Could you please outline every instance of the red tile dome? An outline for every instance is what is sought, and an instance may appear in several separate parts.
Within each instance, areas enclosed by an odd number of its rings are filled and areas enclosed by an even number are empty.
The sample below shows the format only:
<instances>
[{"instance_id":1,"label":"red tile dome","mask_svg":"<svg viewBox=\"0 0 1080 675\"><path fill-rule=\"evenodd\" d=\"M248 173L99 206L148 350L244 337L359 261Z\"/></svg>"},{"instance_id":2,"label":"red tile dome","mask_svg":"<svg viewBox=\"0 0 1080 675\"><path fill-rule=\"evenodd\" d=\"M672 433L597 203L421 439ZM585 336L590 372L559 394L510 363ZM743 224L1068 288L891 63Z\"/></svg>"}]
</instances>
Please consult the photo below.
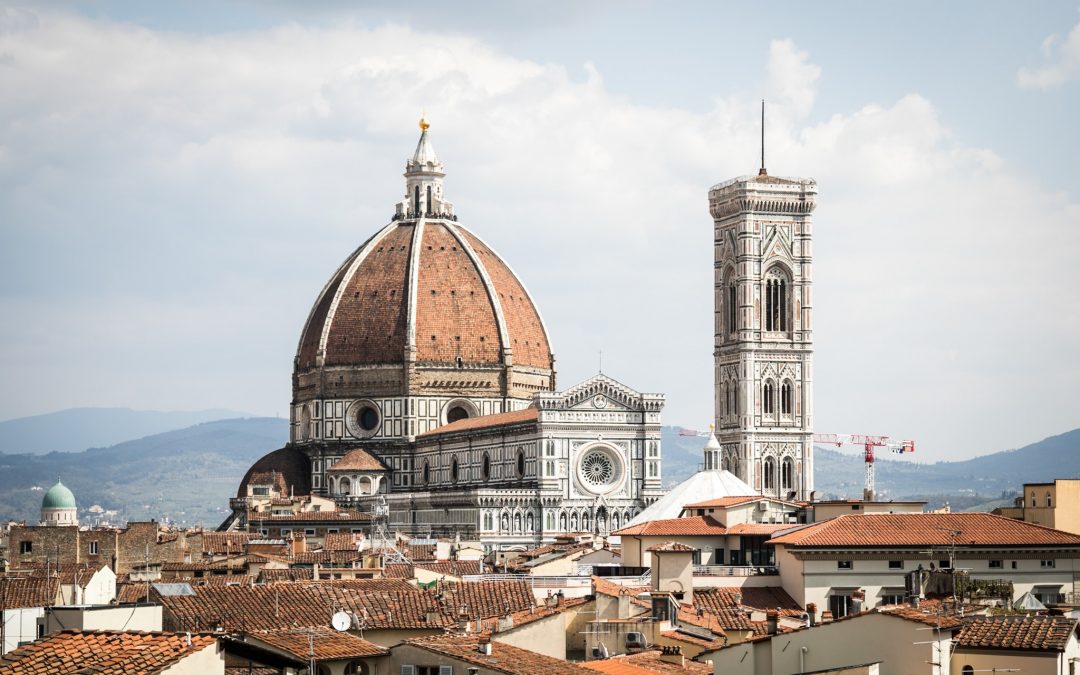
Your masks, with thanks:
<instances>
[{"instance_id":1,"label":"red tile dome","mask_svg":"<svg viewBox=\"0 0 1080 675\"><path fill-rule=\"evenodd\" d=\"M552 370L553 360L545 327L531 297L506 263L479 238L451 219L428 220L394 221L362 245L337 270L316 301L301 336L296 359L297 374L317 369L414 363L418 365L461 367L514 365L544 371Z\"/></svg>"}]
</instances>

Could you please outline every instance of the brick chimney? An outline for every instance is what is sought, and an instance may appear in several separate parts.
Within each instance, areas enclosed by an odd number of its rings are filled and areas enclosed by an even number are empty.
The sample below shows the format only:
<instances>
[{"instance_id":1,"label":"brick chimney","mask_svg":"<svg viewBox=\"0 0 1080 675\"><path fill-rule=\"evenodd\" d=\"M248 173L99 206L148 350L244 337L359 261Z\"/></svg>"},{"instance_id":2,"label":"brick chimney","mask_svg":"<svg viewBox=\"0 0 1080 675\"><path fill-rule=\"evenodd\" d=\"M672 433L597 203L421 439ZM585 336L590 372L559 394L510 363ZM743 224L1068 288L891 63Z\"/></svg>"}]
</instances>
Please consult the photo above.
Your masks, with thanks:
<instances>
[{"instance_id":1,"label":"brick chimney","mask_svg":"<svg viewBox=\"0 0 1080 675\"><path fill-rule=\"evenodd\" d=\"M778 626L779 612L774 609L769 609L766 614L766 627L768 635L776 635L778 631Z\"/></svg>"},{"instance_id":2,"label":"brick chimney","mask_svg":"<svg viewBox=\"0 0 1080 675\"><path fill-rule=\"evenodd\" d=\"M306 538L303 532L292 532L291 547L291 551L293 555L307 552L307 543Z\"/></svg>"},{"instance_id":3,"label":"brick chimney","mask_svg":"<svg viewBox=\"0 0 1080 675\"><path fill-rule=\"evenodd\" d=\"M806 610L808 614L809 618L809 622L811 627L818 625L817 609L817 605L814 603L808 603L806 606Z\"/></svg>"},{"instance_id":4,"label":"brick chimney","mask_svg":"<svg viewBox=\"0 0 1080 675\"><path fill-rule=\"evenodd\" d=\"M490 636L485 635L481 637L478 642L478 651L479 653L487 656L491 656L492 652L492 646Z\"/></svg>"}]
</instances>

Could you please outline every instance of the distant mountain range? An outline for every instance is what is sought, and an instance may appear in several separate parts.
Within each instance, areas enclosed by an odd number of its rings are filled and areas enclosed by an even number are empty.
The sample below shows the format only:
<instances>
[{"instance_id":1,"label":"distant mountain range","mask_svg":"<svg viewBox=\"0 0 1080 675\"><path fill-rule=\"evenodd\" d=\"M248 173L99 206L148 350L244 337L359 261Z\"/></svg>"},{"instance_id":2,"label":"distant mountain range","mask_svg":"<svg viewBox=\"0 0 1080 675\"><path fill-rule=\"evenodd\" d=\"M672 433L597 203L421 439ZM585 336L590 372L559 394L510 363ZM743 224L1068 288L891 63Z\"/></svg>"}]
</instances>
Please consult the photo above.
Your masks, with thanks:
<instances>
[{"instance_id":1,"label":"distant mountain range","mask_svg":"<svg viewBox=\"0 0 1080 675\"><path fill-rule=\"evenodd\" d=\"M123 442L76 452L35 453L29 449L55 447L41 444L26 446L17 454L0 451L0 520L37 521L42 493L60 477L75 493L84 523L100 516L84 512L94 504L112 513L112 522L166 517L182 525L201 523L211 528L220 523L244 473L256 459L287 442L288 421L278 418L219 419L146 435L144 429L186 416L211 416L215 411L188 413L151 413L127 410L85 408L0 423L0 448L17 448L28 433L39 438L54 424L70 427L64 434L54 434L52 442L65 448L77 443L74 428L79 425L88 430L88 438L100 438L106 431ZM937 506L947 501L956 509L986 510L1010 502L1022 483L1080 476L1080 428L1015 450L995 453L960 462L922 463L884 458L877 462L877 486L879 499L921 499ZM818 446L815 456L815 486L821 498L853 498L861 496L864 470L859 452L844 453ZM705 438L678 436L678 427L662 428L665 486L672 486L700 469Z\"/></svg>"},{"instance_id":2,"label":"distant mountain range","mask_svg":"<svg viewBox=\"0 0 1080 675\"><path fill-rule=\"evenodd\" d=\"M0 453L21 453L76 452L92 447L101 447L210 421L233 418L252 417L249 413L219 409L167 412L134 410L126 408L74 408L51 413L0 422Z\"/></svg>"},{"instance_id":3,"label":"distant mountain range","mask_svg":"<svg viewBox=\"0 0 1080 675\"><path fill-rule=\"evenodd\" d=\"M79 517L85 524L95 517L83 511L95 504L116 514L109 518L113 522L166 517L184 526L199 523L214 528L222 521L227 510L229 497L234 495L241 479L253 462L263 455L284 445L288 437L288 421L280 418L221 419L104 447L74 453L0 454L0 520L24 520L37 523L43 491L55 483L58 476L74 492L80 509Z\"/></svg>"},{"instance_id":4,"label":"distant mountain range","mask_svg":"<svg viewBox=\"0 0 1080 675\"><path fill-rule=\"evenodd\" d=\"M994 453L959 462L920 463L909 459L889 459L889 455L882 456L875 463L877 499L916 499L930 502L933 507L948 501L953 508L987 510L997 505L1012 504L1011 495L1019 490L1024 482L1050 481L1056 478L1080 478L1080 428L1033 443L1022 448ZM815 488L820 498L861 498L865 472L861 452L842 453L827 447L817 446L815 450ZM696 471L703 459L701 450L706 438L678 436L678 427L664 427L662 436L665 484L678 481Z\"/></svg>"}]
</instances>

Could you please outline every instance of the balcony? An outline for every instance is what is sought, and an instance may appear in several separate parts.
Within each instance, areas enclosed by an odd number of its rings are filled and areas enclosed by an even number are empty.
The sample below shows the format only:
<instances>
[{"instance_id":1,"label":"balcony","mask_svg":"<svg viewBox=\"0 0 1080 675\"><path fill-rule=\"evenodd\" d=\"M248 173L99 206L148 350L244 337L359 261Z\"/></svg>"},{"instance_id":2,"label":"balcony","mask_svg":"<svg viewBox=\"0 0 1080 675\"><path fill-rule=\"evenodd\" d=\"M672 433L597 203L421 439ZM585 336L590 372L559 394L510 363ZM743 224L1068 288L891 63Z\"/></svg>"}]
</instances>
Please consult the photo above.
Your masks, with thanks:
<instances>
[{"instance_id":1,"label":"balcony","mask_svg":"<svg viewBox=\"0 0 1080 675\"><path fill-rule=\"evenodd\" d=\"M693 565L693 574L697 576L745 577L758 576L773 576L779 574L777 566L753 566L709 565Z\"/></svg>"}]
</instances>

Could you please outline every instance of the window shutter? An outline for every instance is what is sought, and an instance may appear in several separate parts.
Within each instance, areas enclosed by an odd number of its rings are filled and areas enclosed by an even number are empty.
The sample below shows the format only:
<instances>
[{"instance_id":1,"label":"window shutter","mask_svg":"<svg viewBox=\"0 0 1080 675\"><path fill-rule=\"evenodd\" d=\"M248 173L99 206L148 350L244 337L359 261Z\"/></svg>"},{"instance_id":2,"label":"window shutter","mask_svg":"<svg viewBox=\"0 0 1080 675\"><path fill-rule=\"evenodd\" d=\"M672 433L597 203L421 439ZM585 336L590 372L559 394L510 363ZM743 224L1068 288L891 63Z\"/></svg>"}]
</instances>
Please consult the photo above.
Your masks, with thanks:
<instances>
[{"instance_id":1,"label":"window shutter","mask_svg":"<svg viewBox=\"0 0 1080 675\"><path fill-rule=\"evenodd\" d=\"M453 675L453 666L449 665L439 665L439 675Z\"/></svg>"},{"instance_id":2,"label":"window shutter","mask_svg":"<svg viewBox=\"0 0 1080 675\"><path fill-rule=\"evenodd\" d=\"M416 675L416 669L414 665L402 665L400 669L400 675Z\"/></svg>"}]
</instances>

